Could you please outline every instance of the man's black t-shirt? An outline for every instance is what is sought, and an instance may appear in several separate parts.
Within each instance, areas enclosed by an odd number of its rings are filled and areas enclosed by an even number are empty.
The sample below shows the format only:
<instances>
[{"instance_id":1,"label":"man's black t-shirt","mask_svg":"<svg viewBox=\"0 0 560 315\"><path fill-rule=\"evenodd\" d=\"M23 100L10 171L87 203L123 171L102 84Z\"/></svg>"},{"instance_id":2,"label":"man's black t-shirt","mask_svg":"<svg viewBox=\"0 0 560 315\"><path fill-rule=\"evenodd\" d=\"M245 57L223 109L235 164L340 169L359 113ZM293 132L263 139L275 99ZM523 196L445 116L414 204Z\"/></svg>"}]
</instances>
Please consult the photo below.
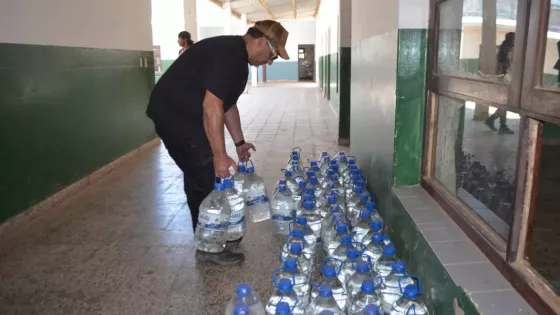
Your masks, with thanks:
<instances>
[{"instance_id":1,"label":"man's black t-shirt","mask_svg":"<svg viewBox=\"0 0 560 315\"><path fill-rule=\"evenodd\" d=\"M167 70L154 87L146 113L156 124L176 133L178 137L188 137L195 140L207 141L203 125L203 102L206 90L208 90L224 102L224 112L228 111L236 102L246 87L248 75L248 56L244 39L240 36L219 36L199 41L182 54L178 58Z\"/></svg>"}]
</instances>

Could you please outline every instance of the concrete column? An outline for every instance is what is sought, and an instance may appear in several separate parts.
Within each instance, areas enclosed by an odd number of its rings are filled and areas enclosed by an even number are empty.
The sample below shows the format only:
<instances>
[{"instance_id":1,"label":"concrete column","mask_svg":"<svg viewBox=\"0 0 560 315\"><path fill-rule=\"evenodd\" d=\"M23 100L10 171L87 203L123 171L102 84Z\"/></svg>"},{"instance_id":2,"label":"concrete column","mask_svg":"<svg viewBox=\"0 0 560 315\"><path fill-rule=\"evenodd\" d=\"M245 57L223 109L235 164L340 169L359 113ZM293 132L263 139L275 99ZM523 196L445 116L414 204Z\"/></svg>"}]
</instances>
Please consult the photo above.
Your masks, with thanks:
<instances>
[{"instance_id":1,"label":"concrete column","mask_svg":"<svg viewBox=\"0 0 560 315\"><path fill-rule=\"evenodd\" d=\"M251 70L252 86L257 86L258 82L258 68L253 66L251 66Z\"/></svg>"},{"instance_id":2,"label":"concrete column","mask_svg":"<svg viewBox=\"0 0 560 315\"><path fill-rule=\"evenodd\" d=\"M231 3L226 1L223 5L223 15L224 35L231 35L232 33L231 27L232 25L232 16Z\"/></svg>"},{"instance_id":3,"label":"concrete column","mask_svg":"<svg viewBox=\"0 0 560 315\"><path fill-rule=\"evenodd\" d=\"M497 5L495 0L484 0L482 10L483 8L482 17L483 15L482 32L482 42L480 48L479 58L480 70L484 75L495 75L496 73L497 56L496 41L496 31ZM486 119L489 115L487 106L477 104L475 107L473 120L481 121Z\"/></svg>"},{"instance_id":4,"label":"concrete column","mask_svg":"<svg viewBox=\"0 0 560 315\"><path fill-rule=\"evenodd\" d=\"M196 4L196 0L183 0L184 14L184 20L185 30L189 32L193 41L196 42L198 41L198 30L197 23Z\"/></svg>"}]
</instances>

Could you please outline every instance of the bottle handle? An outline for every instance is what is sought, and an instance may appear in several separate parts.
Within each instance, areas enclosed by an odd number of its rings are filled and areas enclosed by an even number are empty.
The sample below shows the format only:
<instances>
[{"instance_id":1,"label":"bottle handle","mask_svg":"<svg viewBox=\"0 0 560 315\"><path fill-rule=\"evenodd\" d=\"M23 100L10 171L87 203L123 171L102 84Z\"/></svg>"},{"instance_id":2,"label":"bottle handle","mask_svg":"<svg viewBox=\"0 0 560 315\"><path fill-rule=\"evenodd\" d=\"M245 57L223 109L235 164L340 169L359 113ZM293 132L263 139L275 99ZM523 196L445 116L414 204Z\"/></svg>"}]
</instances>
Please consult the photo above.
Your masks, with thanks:
<instances>
[{"instance_id":1,"label":"bottle handle","mask_svg":"<svg viewBox=\"0 0 560 315\"><path fill-rule=\"evenodd\" d=\"M320 270L322 274L326 265L327 261L331 260L339 263L338 270L336 273L338 276L340 273L342 268L343 262L342 260L336 258L330 257L325 257L322 261ZM336 272L336 269L335 270Z\"/></svg>"},{"instance_id":2,"label":"bottle handle","mask_svg":"<svg viewBox=\"0 0 560 315\"><path fill-rule=\"evenodd\" d=\"M292 150L292 152L297 152L298 154L301 153L301 148L299 147L294 147Z\"/></svg>"},{"instance_id":3,"label":"bottle handle","mask_svg":"<svg viewBox=\"0 0 560 315\"><path fill-rule=\"evenodd\" d=\"M407 310L405 314L406 315L416 315L416 312L415 305L417 305L413 303ZM410 313L410 311L412 308L414 313Z\"/></svg>"}]
</instances>

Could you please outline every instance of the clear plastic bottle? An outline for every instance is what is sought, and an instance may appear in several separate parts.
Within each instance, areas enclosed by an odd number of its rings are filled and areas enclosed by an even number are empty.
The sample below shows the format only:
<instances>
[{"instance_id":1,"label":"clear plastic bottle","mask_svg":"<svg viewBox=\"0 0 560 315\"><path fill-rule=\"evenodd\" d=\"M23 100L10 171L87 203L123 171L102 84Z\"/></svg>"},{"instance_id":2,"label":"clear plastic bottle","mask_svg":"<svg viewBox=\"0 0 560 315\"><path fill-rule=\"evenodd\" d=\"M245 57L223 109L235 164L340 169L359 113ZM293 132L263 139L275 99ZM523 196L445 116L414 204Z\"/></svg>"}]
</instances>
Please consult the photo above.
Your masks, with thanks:
<instances>
[{"instance_id":1,"label":"clear plastic bottle","mask_svg":"<svg viewBox=\"0 0 560 315\"><path fill-rule=\"evenodd\" d=\"M338 259L344 261L347 259L347 249L349 248L353 248L352 238L352 234L348 234L343 236L342 236L340 240L340 245L339 245L333 250L331 255L330 256L330 257Z\"/></svg>"},{"instance_id":2,"label":"clear plastic bottle","mask_svg":"<svg viewBox=\"0 0 560 315\"><path fill-rule=\"evenodd\" d=\"M329 211L327 215L323 220L321 224L321 238L325 252L328 252L328 246L332 241L336 233L335 226L335 218L339 219L342 215L340 212L340 207L336 204L330 206ZM336 213L339 216L335 216Z\"/></svg>"},{"instance_id":3,"label":"clear plastic bottle","mask_svg":"<svg viewBox=\"0 0 560 315\"><path fill-rule=\"evenodd\" d=\"M330 161L330 157L328 153L328 152L323 151L325 152L321 152L321 155L319 160L320 164L320 171L324 176L328 174L327 173L329 166Z\"/></svg>"},{"instance_id":4,"label":"clear plastic bottle","mask_svg":"<svg viewBox=\"0 0 560 315\"><path fill-rule=\"evenodd\" d=\"M347 302L348 298L345 285L338 279L338 274L341 272L342 262L336 259L330 258L325 258L321 265L321 271L322 277L320 277L316 284L313 285L311 289L311 301L316 301L318 294L319 294L318 289L320 285L325 284L330 285L332 290L333 296L338 305L341 310L345 311L347 307Z\"/></svg>"},{"instance_id":5,"label":"clear plastic bottle","mask_svg":"<svg viewBox=\"0 0 560 315\"><path fill-rule=\"evenodd\" d=\"M236 305L241 303L247 306L249 310L249 314L254 315L264 315L265 313L264 307L258 294L250 284L246 283L241 283L237 285L235 293L226 306L225 315L229 315L234 313L234 309Z\"/></svg>"},{"instance_id":6,"label":"clear plastic bottle","mask_svg":"<svg viewBox=\"0 0 560 315\"><path fill-rule=\"evenodd\" d=\"M386 278L381 287L378 291L381 298L381 308L384 313L390 313L392 306L403 294L400 288L415 284L413 279L409 276L406 275L406 265L401 261L396 261L392 266L392 271Z\"/></svg>"},{"instance_id":7,"label":"clear plastic bottle","mask_svg":"<svg viewBox=\"0 0 560 315\"><path fill-rule=\"evenodd\" d=\"M372 241L372 238L375 233L379 233L383 234L385 232L384 229L385 226L383 221L375 220L373 220L368 223L370 229L367 234L363 237L361 241L364 245L368 246Z\"/></svg>"},{"instance_id":8,"label":"clear plastic bottle","mask_svg":"<svg viewBox=\"0 0 560 315\"><path fill-rule=\"evenodd\" d=\"M303 252L308 259L312 260L315 256L316 252L316 248L318 240L314 232L308 224L306 217L296 217L296 221L292 228L296 229L300 229L302 231L305 242L305 246L304 247Z\"/></svg>"},{"instance_id":9,"label":"clear plastic bottle","mask_svg":"<svg viewBox=\"0 0 560 315\"><path fill-rule=\"evenodd\" d=\"M346 285L348 293L351 293L348 290L348 285L347 283L349 280L355 273L358 267L363 263L367 263L363 261L360 261L360 251L354 247L348 247L346 251L346 258L343 262L340 274L338 276L339 280Z\"/></svg>"},{"instance_id":10,"label":"clear plastic bottle","mask_svg":"<svg viewBox=\"0 0 560 315\"><path fill-rule=\"evenodd\" d=\"M374 305L379 307L381 303L379 295L376 292L376 287L372 279L367 279L362 282L360 291L355 297L352 301L349 308L349 315L360 315L364 314L366 306L370 305Z\"/></svg>"},{"instance_id":11,"label":"clear plastic bottle","mask_svg":"<svg viewBox=\"0 0 560 315\"><path fill-rule=\"evenodd\" d=\"M356 267L356 271L348 280L346 284L346 289L348 293L348 297L350 301L354 301L358 293L360 292L363 281L368 279L372 279L376 288L380 286L382 282L381 277L377 275L372 272L372 267L370 263L365 261L359 261Z\"/></svg>"},{"instance_id":12,"label":"clear plastic bottle","mask_svg":"<svg viewBox=\"0 0 560 315\"><path fill-rule=\"evenodd\" d=\"M288 235L289 231L289 225L293 220L293 198L287 186L280 184L277 191L273 195L271 201L271 205L272 219L275 225L276 229L276 234Z\"/></svg>"},{"instance_id":13,"label":"clear plastic bottle","mask_svg":"<svg viewBox=\"0 0 560 315\"><path fill-rule=\"evenodd\" d=\"M291 171L284 169L281 170L284 172L287 187L289 188L291 192L295 192L299 187L298 186L297 180L296 182L295 177Z\"/></svg>"},{"instance_id":14,"label":"clear plastic bottle","mask_svg":"<svg viewBox=\"0 0 560 315\"><path fill-rule=\"evenodd\" d=\"M319 293L317 297L313 302L314 303L307 308L306 314L311 315L320 315L324 311L329 311L333 313L331 314L338 315L343 315L346 313L341 310L333 296L333 293L330 284L322 284L319 288Z\"/></svg>"},{"instance_id":15,"label":"clear plastic bottle","mask_svg":"<svg viewBox=\"0 0 560 315\"><path fill-rule=\"evenodd\" d=\"M299 206L299 205L303 199L304 194L305 196L305 191L306 181L302 180L298 182L298 189L294 191L292 191L293 195L292 194L293 202L293 214L295 218L296 216L296 212Z\"/></svg>"},{"instance_id":16,"label":"clear plastic bottle","mask_svg":"<svg viewBox=\"0 0 560 315\"><path fill-rule=\"evenodd\" d=\"M359 219L357 220L356 225L353 226L352 231L354 233L353 237L353 241L357 242L361 242L362 240L365 236L370 230L369 223L371 219L371 212L367 209L362 211L359 215Z\"/></svg>"},{"instance_id":17,"label":"clear plastic bottle","mask_svg":"<svg viewBox=\"0 0 560 315\"><path fill-rule=\"evenodd\" d=\"M291 309L289 304L285 302L278 302L278 304L276 306L276 311L275 315L292 315Z\"/></svg>"},{"instance_id":18,"label":"clear plastic bottle","mask_svg":"<svg viewBox=\"0 0 560 315\"><path fill-rule=\"evenodd\" d=\"M386 246L383 250L383 256L377 262L374 269L376 273L377 273L384 279L390 274L392 270L392 266L397 260L396 253L396 249L393 244Z\"/></svg>"},{"instance_id":19,"label":"clear plastic bottle","mask_svg":"<svg viewBox=\"0 0 560 315\"><path fill-rule=\"evenodd\" d=\"M351 174L347 177L343 179L343 185L345 193L346 198L350 197L356 186L362 186L357 184L361 179L360 170L356 169L352 170Z\"/></svg>"},{"instance_id":20,"label":"clear plastic bottle","mask_svg":"<svg viewBox=\"0 0 560 315\"><path fill-rule=\"evenodd\" d=\"M234 306L233 315L250 315L249 313L249 309L247 305L243 303L239 303ZM231 313L229 314L226 313L227 315L231 315Z\"/></svg>"},{"instance_id":21,"label":"clear plastic bottle","mask_svg":"<svg viewBox=\"0 0 560 315\"><path fill-rule=\"evenodd\" d=\"M240 239L245 235L246 227L246 222L245 218L246 212L246 208L243 193L237 190L234 186L234 179L224 179L224 185L226 197L228 199L231 210L230 222L228 228L227 235L228 233L228 241L236 241Z\"/></svg>"},{"instance_id":22,"label":"clear plastic bottle","mask_svg":"<svg viewBox=\"0 0 560 315\"><path fill-rule=\"evenodd\" d=\"M360 202L355 205L355 206L351 208L349 206L347 214L347 219L352 225L353 226L357 225L357 223L359 219L360 214L362 211L367 209L367 206L370 195L366 193L362 193L360 196Z\"/></svg>"},{"instance_id":23,"label":"clear plastic bottle","mask_svg":"<svg viewBox=\"0 0 560 315\"><path fill-rule=\"evenodd\" d=\"M246 178L246 168L245 164L240 161L239 163L238 161L238 172L233 176L235 189L240 192L243 193L243 184Z\"/></svg>"},{"instance_id":24,"label":"clear plastic bottle","mask_svg":"<svg viewBox=\"0 0 560 315\"><path fill-rule=\"evenodd\" d=\"M386 235L379 233L374 233L371 238L372 240L366 247L363 254L369 256L374 266L376 265L383 255L384 250L387 245L392 245L391 241Z\"/></svg>"},{"instance_id":25,"label":"clear plastic bottle","mask_svg":"<svg viewBox=\"0 0 560 315\"><path fill-rule=\"evenodd\" d=\"M275 278L275 283L276 290L271 297L268 302L266 306L266 313L269 315L276 315L276 308L279 302L286 302L289 306L292 314L304 314L304 309L301 302L293 290L292 285L292 280L287 278L281 278L277 282Z\"/></svg>"},{"instance_id":26,"label":"clear plastic bottle","mask_svg":"<svg viewBox=\"0 0 560 315\"><path fill-rule=\"evenodd\" d=\"M286 238L286 241L283 247L281 255L281 261L285 261L290 252L291 245L294 243L300 243L302 248L306 248L305 241L303 235L303 230L298 228L292 229L294 228L289 228L289 234ZM293 222L289 225L293 227Z\"/></svg>"},{"instance_id":27,"label":"clear plastic bottle","mask_svg":"<svg viewBox=\"0 0 560 315\"><path fill-rule=\"evenodd\" d=\"M364 192L364 188L360 185L355 185L353 188L352 193L347 196L346 201L347 211L349 212L351 208L354 208L356 204L358 204L361 200L361 196Z\"/></svg>"},{"instance_id":28,"label":"clear plastic bottle","mask_svg":"<svg viewBox=\"0 0 560 315\"><path fill-rule=\"evenodd\" d=\"M303 202L302 207L296 214L299 217L303 217L307 219L307 223L312 230L316 238L320 239L321 226L322 218L315 210L315 205L313 201L308 200Z\"/></svg>"},{"instance_id":29,"label":"clear plastic bottle","mask_svg":"<svg viewBox=\"0 0 560 315\"><path fill-rule=\"evenodd\" d=\"M294 148L293 148L288 161L287 164L288 168L290 166L294 159L294 157L297 157L299 159L301 151L301 148L297 147L296 147Z\"/></svg>"},{"instance_id":30,"label":"clear plastic bottle","mask_svg":"<svg viewBox=\"0 0 560 315\"><path fill-rule=\"evenodd\" d=\"M349 225L346 223L338 221L335 226L336 233L333 238L331 242L327 246L327 256L334 256L334 252L338 249L337 254L339 257L334 257L339 259L340 257L341 255L343 259L346 252L345 253L345 248L339 249L343 243L348 244L352 243L352 237L349 233Z\"/></svg>"},{"instance_id":31,"label":"clear plastic bottle","mask_svg":"<svg viewBox=\"0 0 560 315\"><path fill-rule=\"evenodd\" d=\"M307 259L304 255L302 251L302 244L295 242L290 245L290 252L284 257L281 252L280 256L280 260L283 264L285 260L292 259L296 260L298 264L298 269L302 271L309 279L313 271L313 265L311 260Z\"/></svg>"},{"instance_id":32,"label":"clear plastic bottle","mask_svg":"<svg viewBox=\"0 0 560 315\"><path fill-rule=\"evenodd\" d=\"M359 314L361 315L383 315L377 306L373 304L370 304L365 307L362 313Z\"/></svg>"},{"instance_id":33,"label":"clear plastic bottle","mask_svg":"<svg viewBox=\"0 0 560 315\"><path fill-rule=\"evenodd\" d=\"M421 286L420 281L418 277L412 276L418 281L418 285L414 284L407 285L402 292L403 296L396 301L393 305L391 310L390 315L407 315L411 314L422 315L428 315L429 313L427 307L421 299Z\"/></svg>"},{"instance_id":34,"label":"clear plastic bottle","mask_svg":"<svg viewBox=\"0 0 560 315\"><path fill-rule=\"evenodd\" d=\"M266 186L261 177L254 173L255 170L251 160L251 165L246 168L246 179L243 185L243 190L245 197L248 212L252 222L259 222L270 219L270 203Z\"/></svg>"},{"instance_id":35,"label":"clear plastic bottle","mask_svg":"<svg viewBox=\"0 0 560 315\"><path fill-rule=\"evenodd\" d=\"M199 209L198 223L195 232L195 238L197 246L197 250L210 253L217 253L221 252L225 249L228 237L228 229L231 213L231 209L224 190L224 185L222 180L219 182L215 183L214 189L202 202Z\"/></svg>"},{"instance_id":36,"label":"clear plastic bottle","mask_svg":"<svg viewBox=\"0 0 560 315\"><path fill-rule=\"evenodd\" d=\"M287 259L284 263L283 267L278 269L273 272L273 276L277 279L287 278L292 280L292 287L298 298L301 302L304 308L309 303L310 291L309 278L302 271L298 269L298 265L296 260L292 259Z\"/></svg>"}]
</instances>

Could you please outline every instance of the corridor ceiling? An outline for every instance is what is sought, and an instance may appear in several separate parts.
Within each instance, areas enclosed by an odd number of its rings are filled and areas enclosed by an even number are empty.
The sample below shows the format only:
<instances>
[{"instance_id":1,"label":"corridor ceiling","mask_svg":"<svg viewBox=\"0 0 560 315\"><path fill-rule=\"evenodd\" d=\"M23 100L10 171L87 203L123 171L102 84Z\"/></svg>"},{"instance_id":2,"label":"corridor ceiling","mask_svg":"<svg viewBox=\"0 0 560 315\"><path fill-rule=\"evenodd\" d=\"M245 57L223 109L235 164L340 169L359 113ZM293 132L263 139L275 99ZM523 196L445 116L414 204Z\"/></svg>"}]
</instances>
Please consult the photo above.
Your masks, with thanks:
<instances>
[{"instance_id":1,"label":"corridor ceiling","mask_svg":"<svg viewBox=\"0 0 560 315\"><path fill-rule=\"evenodd\" d=\"M209 0L212 2L221 7L226 7L228 2L234 15L239 18L240 18L242 14L246 14L248 23L266 19L279 20L310 19L314 19L317 13L321 0Z\"/></svg>"}]
</instances>

